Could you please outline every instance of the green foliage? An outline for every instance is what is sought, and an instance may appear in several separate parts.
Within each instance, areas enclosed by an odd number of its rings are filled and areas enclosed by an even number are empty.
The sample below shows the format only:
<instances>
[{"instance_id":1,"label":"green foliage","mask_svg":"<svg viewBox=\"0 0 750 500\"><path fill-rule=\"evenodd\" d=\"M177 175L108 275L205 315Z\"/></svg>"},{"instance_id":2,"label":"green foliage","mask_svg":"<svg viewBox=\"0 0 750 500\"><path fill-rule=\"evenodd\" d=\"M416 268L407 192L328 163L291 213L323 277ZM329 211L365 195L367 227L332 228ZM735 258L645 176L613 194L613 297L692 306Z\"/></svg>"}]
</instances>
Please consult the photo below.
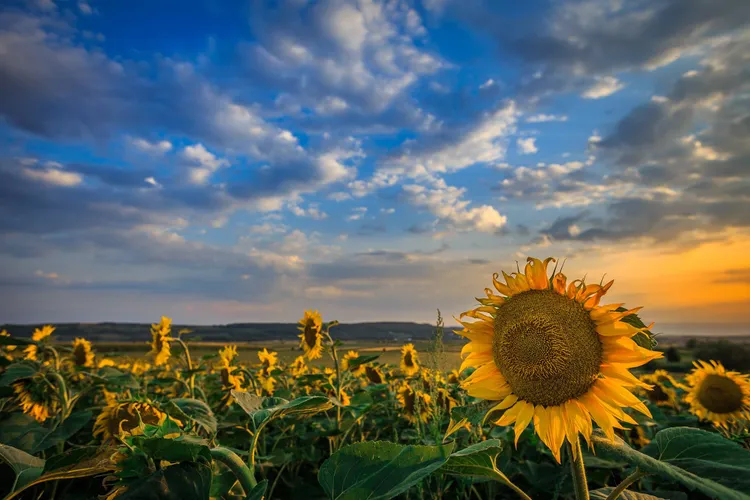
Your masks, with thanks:
<instances>
[{"instance_id":1,"label":"green foliage","mask_svg":"<svg viewBox=\"0 0 750 500\"><path fill-rule=\"evenodd\" d=\"M38 478L42 474L44 467L44 460L40 459L21 450L6 445L0 444L0 458L12 468L15 474L15 478L11 492L19 488Z\"/></svg>"},{"instance_id":2,"label":"green foliage","mask_svg":"<svg viewBox=\"0 0 750 500\"><path fill-rule=\"evenodd\" d=\"M180 419L187 421L191 421L200 426L210 434L216 434L218 424L215 415L209 406L204 402L200 400L192 398L177 398L169 400L169 405L174 417Z\"/></svg>"},{"instance_id":3,"label":"green foliage","mask_svg":"<svg viewBox=\"0 0 750 500\"><path fill-rule=\"evenodd\" d=\"M117 496L118 500L184 500L188 499L203 500L208 500L210 494L212 474L211 468L207 464L199 463L183 462L157 471L136 484L128 488L123 495Z\"/></svg>"},{"instance_id":4,"label":"green foliage","mask_svg":"<svg viewBox=\"0 0 750 500\"><path fill-rule=\"evenodd\" d=\"M634 492L629 490L625 490L619 494L618 499L621 500L666 500L661 497L654 496L649 494ZM601 488L590 492L590 500L608 500L608 496L613 492L614 488L609 487L605 488Z\"/></svg>"},{"instance_id":5,"label":"green foliage","mask_svg":"<svg viewBox=\"0 0 750 500\"><path fill-rule=\"evenodd\" d=\"M713 360L721 362L729 370L750 371L750 345L726 340L719 340L717 341L704 341L699 343L695 349L694 354L694 359L708 361Z\"/></svg>"},{"instance_id":6,"label":"green foliage","mask_svg":"<svg viewBox=\"0 0 750 500\"><path fill-rule=\"evenodd\" d=\"M665 350L665 357L668 362L673 363L679 363L681 360L681 356L678 349L674 346L671 346Z\"/></svg>"}]
</instances>

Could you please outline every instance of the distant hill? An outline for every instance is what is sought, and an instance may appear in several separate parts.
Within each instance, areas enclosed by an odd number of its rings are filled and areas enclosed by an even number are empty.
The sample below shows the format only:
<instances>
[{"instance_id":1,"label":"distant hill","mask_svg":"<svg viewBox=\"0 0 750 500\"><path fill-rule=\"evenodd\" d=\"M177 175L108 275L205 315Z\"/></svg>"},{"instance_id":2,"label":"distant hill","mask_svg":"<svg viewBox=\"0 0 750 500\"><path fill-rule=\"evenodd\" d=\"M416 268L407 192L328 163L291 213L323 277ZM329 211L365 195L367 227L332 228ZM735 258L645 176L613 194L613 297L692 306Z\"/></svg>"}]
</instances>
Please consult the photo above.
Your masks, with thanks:
<instances>
[{"instance_id":1,"label":"distant hill","mask_svg":"<svg viewBox=\"0 0 750 500\"><path fill-rule=\"evenodd\" d=\"M236 323L224 325L173 325L173 332L186 328L193 331L189 338L204 341L229 342L248 342L272 340L294 340L300 334L295 323ZM425 340L433 337L435 325L407 322L368 322L341 324L333 328L335 338L342 340L371 340L394 341ZM150 324L136 323L107 323L73 323L55 324L55 337L62 340L69 340L79 336L94 341L150 341ZM5 324L1 328L18 337L30 337L33 330L41 325L22 325ZM454 327L445 327L445 341L458 340L458 336L452 333Z\"/></svg>"}]
</instances>

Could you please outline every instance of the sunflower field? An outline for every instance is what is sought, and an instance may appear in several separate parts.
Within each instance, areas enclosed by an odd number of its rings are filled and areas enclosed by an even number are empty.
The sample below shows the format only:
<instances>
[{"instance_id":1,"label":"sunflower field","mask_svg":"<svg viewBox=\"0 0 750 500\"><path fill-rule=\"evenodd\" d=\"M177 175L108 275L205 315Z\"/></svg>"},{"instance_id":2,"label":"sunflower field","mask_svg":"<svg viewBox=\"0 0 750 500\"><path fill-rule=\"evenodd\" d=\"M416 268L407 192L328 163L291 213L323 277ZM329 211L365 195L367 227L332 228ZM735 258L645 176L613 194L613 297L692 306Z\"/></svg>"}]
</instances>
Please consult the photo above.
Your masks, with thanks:
<instances>
[{"instance_id":1,"label":"sunflower field","mask_svg":"<svg viewBox=\"0 0 750 500\"><path fill-rule=\"evenodd\" d=\"M709 359L697 361L687 375L648 368L660 356L651 326L642 322L638 310L602 300L613 283L586 284L582 279L571 281L548 260L529 259L524 270L495 276L475 308L457 316L465 342L460 366L447 366L440 316L431 348L418 353L413 344L403 345L398 366L381 362L378 355L361 354L336 340L336 321L325 321L317 311L306 311L299 321L300 356L290 363L280 363L278 353L264 349L253 353L254 362L240 362L237 346L229 345L201 357L190 356L190 331L175 331L167 316L151 326L151 353L146 357L115 356L80 337L68 344L55 341L53 325L37 329L29 340L4 331L0 335L0 478L0 499L351 499L641 499L750 499L750 378Z\"/></svg>"}]
</instances>

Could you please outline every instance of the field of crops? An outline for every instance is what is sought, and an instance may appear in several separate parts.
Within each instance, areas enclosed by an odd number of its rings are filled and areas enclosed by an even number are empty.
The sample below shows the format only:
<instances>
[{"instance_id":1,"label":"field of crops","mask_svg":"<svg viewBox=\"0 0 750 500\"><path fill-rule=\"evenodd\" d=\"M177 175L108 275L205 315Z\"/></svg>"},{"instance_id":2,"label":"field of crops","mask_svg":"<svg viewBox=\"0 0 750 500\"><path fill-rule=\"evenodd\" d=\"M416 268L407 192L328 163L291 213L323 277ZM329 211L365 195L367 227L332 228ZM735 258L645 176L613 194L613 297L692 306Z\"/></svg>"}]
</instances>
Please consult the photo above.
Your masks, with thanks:
<instances>
[{"instance_id":1,"label":"field of crops","mask_svg":"<svg viewBox=\"0 0 750 500\"><path fill-rule=\"evenodd\" d=\"M377 349L348 350L336 341L336 323L308 310L300 321L300 343L293 359L266 348L258 350L227 345L202 354L191 353L190 332L173 330L168 317L153 325L149 354L133 356L114 355L82 338L67 345L54 342L54 326L39 328L29 340L4 331L0 337L0 457L3 463L0 495L8 499L194 499L227 498L275 499L498 498L655 499L750 499L750 459L748 426L750 387L748 377L707 360L697 362L691 372L682 374L645 368L633 375L630 371L660 357L649 329L633 310L598 304L608 285L564 286L558 275L548 280L527 267L525 274L494 285L507 299L489 292L478 308L463 315L463 362L446 352L440 319L431 345L405 345L397 351ZM561 343L545 315L533 316L540 299L572 304L576 313L585 314L600 337L594 365L583 347ZM529 316L535 322L532 339L519 327ZM521 321L512 310L533 299ZM592 365L594 376L578 376ZM575 324L577 317L569 316L565 325Z\"/></svg>"}]
</instances>

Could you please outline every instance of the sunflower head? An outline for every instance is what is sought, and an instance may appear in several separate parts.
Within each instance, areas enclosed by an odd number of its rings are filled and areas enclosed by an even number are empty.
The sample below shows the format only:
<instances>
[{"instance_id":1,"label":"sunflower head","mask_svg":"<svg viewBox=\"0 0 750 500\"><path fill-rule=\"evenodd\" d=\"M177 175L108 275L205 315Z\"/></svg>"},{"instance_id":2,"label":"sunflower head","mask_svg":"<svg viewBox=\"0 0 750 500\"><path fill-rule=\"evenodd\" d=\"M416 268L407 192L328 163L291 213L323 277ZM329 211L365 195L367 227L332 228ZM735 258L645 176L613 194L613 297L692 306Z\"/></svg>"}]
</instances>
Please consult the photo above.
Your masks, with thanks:
<instances>
[{"instance_id":1,"label":"sunflower head","mask_svg":"<svg viewBox=\"0 0 750 500\"><path fill-rule=\"evenodd\" d=\"M364 367L364 374L368 381L374 384L382 384L386 382L386 379L383 373L378 367L368 365Z\"/></svg>"},{"instance_id":2,"label":"sunflower head","mask_svg":"<svg viewBox=\"0 0 750 500\"><path fill-rule=\"evenodd\" d=\"M290 367L294 377L298 377L307 373L309 370L306 360L304 356L298 356L292 363Z\"/></svg>"},{"instance_id":3,"label":"sunflower head","mask_svg":"<svg viewBox=\"0 0 750 500\"><path fill-rule=\"evenodd\" d=\"M437 407L442 409L445 414L450 414L451 409L457 404L456 398L453 398L448 390L444 388L438 388L436 392L435 401Z\"/></svg>"},{"instance_id":4,"label":"sunflower head","mask_svg":"<svg viewBox=\"0 0 750 500\"><path fill-rule=\"evenodd\" d=\"M126 434L133 435L139 435L143 433L143 424L155 425L161 425L168 416L148 402L127 402L121 403L114 401L106 406L98 416L94 424L93 433L95 437L101 435L104 442L111 441Z\"/></svg>"},{"instance_id":5,"label":"sunflower head","mask_svg":"<svg viewBox=\"0 0 750 500\"><path fill-rule=\"evenodd\" d=\"M456 385L460 383L461 379L459 370L455 369L453 369L448 375L448 383Z\"/></svg>"},{"instance_id":6,"label":"sunflower head","mask_svg":"<svg viewBox=\"0 0 750 500\"><path fill-rule=\"evenodd\" d=\"M359 364L356 368L352 369L350 365L351 360L359 358L359 352L352 350L350 350L343 356L342 361L342 369L351 373L356 376L360 376L364 374L365 368L363 364Z\"/></svg>"},{"instance_id":7,"label":"sunflower head","mask_svg":"<svg viewBox=\"0 0 750 500\"><path fill-rule=\"evenodd\" d=\"M730 423L750 419L750 376L726 370L721 363L714 361L708 363L704 361L694 362L695 369L685 378L690 387L685 399L690 406L690 411L701 419L711 421L715 426L727 428Z\"/></svg>"},{"instance_id":8,"label":"sunflower head","mask_svg":"<svg viewBox=\"0 0 750 500\"><path fill-rule=\"evenodd\" d=\"M299 336L300 340L300 345L308 359L312 360L322 357L322 336L321 332L322 328L322 317L318 311L308 310L298 322L298 329L301 332Z\"/></svg>"},{"instance_id":9,"label":"sunflower head","mask_svg":"<svg viewBox=\"0 0 750 500\"><path fill-rule=\"evenodd\" d=\"M152 342L151 345L151 353L154 357L154 362L155 366L161 366L167 363L171 355L170 342L174 340L170 335L171 333L171 326L172 320L166 316L162 316L160 322L151 325Z\"/></svg>"},{"instance_id":10,"label":"sunflower head","mask_svg":"<svg viewBox=\"0 0 750 500\"><path fill-rule=\"evenodd\" d=\"M224 348L219 351L219 355L221 366L231 366L234 360L237 356L237 347L235 344L230 346L224 346Z\"/></svg>"},{"instance_id":11,"label":"sunflower head","mask_svg":"<svg viewBox=\"0 0 750 500\"><path fill-rule=\"evenodd\" d=\"M45 325L41 328L36 328L32 334L32 340L36 342L45 342L55 330L55 327L49 325ZM37 360L40 352L39 346L35 345L29 345L24 350L26 360Z\"/></svg>"},{"instance_id":12,"label":"sunflower head","mask_svg":"<svg viewBox=\"0 0 750 500\"><path fill-rule=\"evenodd\" d=\"M418 354L413 344L410 343L403 346L401 350L401 359L400 366L401 370L407 377L415 374L419 371L420 367Z\"/></svg>"},{"instance_id":13,"label":"sunflower head","mask_svg":"<svg viewBox=\"0 0 750 500\"><path fill-rule=\"evenodd\" d=\"M552 258L541 261L530 257L523 273L503 274L505 282L500 282L498 273L493 276L493 284L499 295L487 288L485 298L477 299L481 306L462 314L459 320L465 329L458 333L469 340L462 350L463 361L460 370L471 367L476 369L462 384L473 397L499 401L491 411L507 410L495 425L509 425L515 422L516 442L525 428L533 421L536 432L558 461L564 439L578 447L578 433L588 440L592 432L592 420L601 427L610 439L614 439L614 428L621 428L620 422L636 423L622 408L630 407L649 415L648 408L627 389L644 384L627 371L662 355L641 347L630 337L649 329L635 327L623 320L639 311L619 309L622 304L598 305L612 284L587 284L581 280L571 282L560 272L548 278L547 267ZM462 321L465 316L479 320L474 322Z\"/></svg>"},{"instance_id":14,"label":"sunflower head","mask_svg":"<svg viewBox=\"0 0 750 500\"><path fill-rule=\"evenodd\" d=\"M76 367L89 368L94 367L94 355L91 344L88 340L81 338L76 338L73 342L73 361Z\"/></svg>"},{"instance_id":15,"label":"sunflower head","mask_svg":"<svg viewBox=\"0 0 750 500\"><path fill-rule=\"evenodd\" d=\"M631 443L635 444L638 448L642 448L649 444L650 440L647 436L642 426L638 425L631 428L628 432L628 436Z\"/></svg>"},{"instance_id":16,"label":"sunflower head","mask_svg":"<svg viewBox=\"0 0 750 500\"><path fill-rule=\"evenodd\" d=\"M426 423L431 414L431 396L423 391L417 390L413 390L408 384L404 383L398 390L397 394L397 398L401 405L403 411L403 415L410 423L416 423L418 419L421 423Z\"/></svg>"},{"instance_id":17,"label":"sunflower head","mask_svg":"<svg viewBox=\"0 0 750 500\"><path fill-rule=\"evenodd\" d=\"M664 370L657 370L653 373L643 375L638 379L645 384L640 388L638 392L645 395L650 402L659 406L670 407L677 409L679 408L679 402L676 390L672 387L677 386L676 381Z\"/></svg>"},{"instance_id":18,"label":"sunflower head","mask_svg":"<svg viewBox=\"0 0 750 500\"><path fill-rule=\"evenodd\" d=\"M38 373L29 378L18 380L12 384L16 399L24 413L34 418L41 423L45 422L50 416L55 414L59 408L59 403L58 394L54 386L44 373Z\"/></svg>"},{"instance_id":19,"label":"sunflower head","mask_svg":"<svg viewBox=\"0 0 750 500\"><path fill-rule=\"evenodd\" d=\"M261 370L264 376L268 376L278 363L278 354L275 352L269 352L266 347L261 352L259 350L257 354L261 364Z\"/></svg>"}]
</instances>

